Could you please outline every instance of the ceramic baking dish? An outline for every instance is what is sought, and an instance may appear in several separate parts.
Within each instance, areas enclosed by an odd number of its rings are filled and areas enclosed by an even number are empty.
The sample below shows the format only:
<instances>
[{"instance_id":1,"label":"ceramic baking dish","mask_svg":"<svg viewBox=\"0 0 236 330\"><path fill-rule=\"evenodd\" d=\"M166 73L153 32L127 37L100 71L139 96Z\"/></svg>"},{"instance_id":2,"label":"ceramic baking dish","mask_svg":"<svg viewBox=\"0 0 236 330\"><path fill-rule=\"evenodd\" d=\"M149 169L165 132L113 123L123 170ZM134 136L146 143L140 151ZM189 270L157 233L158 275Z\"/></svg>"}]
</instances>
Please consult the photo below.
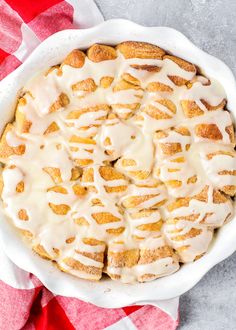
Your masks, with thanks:
<instances>
[{"instance_id":1,"label":"ceramic baking dish","mask_svg":"<svg viewBox=\"0 0 236 330\"><path fill-rule=\"evenodd\" d=\"M219 230L207 253L198 261L182 266L180 270L173 275L150 282L141 284L124 284L113 281L107 278L95 283L79 279L60 271L49 262L42 259L23 243L16 231L0 210L0 236L5 252L12 261L21 268L36 275L48 289L56 294L75 297L105 307L119 307L135 303L168 299L181 295L192 287L215 265L233 253L236 249L236 217L229 223ZM116 19L107 21L93 28L82 30L67 30L54 34L39 45L23 64L0 83L0 130L2 130L5 124L13 118L14 110L17 94L26 81L38 72L61 62L68 53L75 48L85 49L95 43L102 43L114 45L125 40L132 40L149 42L157 45L174 54L192 62L202 69L204 74L221 82L225 90L228 101L228 108L235 119L236 113L236 82L230 69L222 62L199 49L182 34L174 29L163 27L144 27L127 20Z\"/></svg>"}]
</instances>

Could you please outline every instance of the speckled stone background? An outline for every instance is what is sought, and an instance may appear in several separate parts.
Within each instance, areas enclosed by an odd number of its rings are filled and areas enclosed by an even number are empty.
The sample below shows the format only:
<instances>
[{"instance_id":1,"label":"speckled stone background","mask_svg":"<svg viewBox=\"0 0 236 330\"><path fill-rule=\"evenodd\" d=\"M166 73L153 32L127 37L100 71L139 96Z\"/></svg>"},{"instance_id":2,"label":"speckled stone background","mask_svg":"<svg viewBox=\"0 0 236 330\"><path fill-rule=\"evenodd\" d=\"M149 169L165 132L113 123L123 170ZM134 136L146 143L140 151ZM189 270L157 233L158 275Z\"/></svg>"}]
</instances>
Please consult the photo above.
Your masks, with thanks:
<instances>
[{"instance_id":1,"label":"speckled stone background","mask_svg":"<svg viewBox=\"0 0 236 330\"><path fill-rule=\"evenodd\" d=\"M95 0L105 19L118 18L124 18L129 19L146 26L167 26L175 28L182 32L194 42L198 46L209 53L218 57L227 63L236 76L236 0ZM211 270L201 281L201 282L190 291L181 297L180 302L180 311L181 319L180 330L236 330L236 252L235 254Z\"/></svg>"}]
</instances>

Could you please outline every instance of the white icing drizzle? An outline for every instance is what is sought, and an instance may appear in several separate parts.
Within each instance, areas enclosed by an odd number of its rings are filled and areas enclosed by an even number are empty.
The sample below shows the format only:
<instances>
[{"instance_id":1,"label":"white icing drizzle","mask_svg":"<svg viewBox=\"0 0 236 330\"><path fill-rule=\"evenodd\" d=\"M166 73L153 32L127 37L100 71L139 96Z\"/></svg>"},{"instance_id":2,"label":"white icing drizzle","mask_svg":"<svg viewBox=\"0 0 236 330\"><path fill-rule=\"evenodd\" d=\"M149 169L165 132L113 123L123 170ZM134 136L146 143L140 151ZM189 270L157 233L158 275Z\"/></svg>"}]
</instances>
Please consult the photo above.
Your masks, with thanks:
<instances>
[{"instance_id":1,"label":"white icing drizzle","mask_svg":"<svg viewBox=\"0 0 236 330\"><path fill-rule=\"evenodd\" d=\"M126 152L124 150L123 156L118 160L116 164L116 168L120 171L125 173L128 171L144 171L151 172L153 164L154 154L154 149L152 139L150 134L145 134L145 135L141 132L137 130L136 137L134 141L129 147ZM127 159L131 159L135 161L135 164L132 164L128 166L123 166L123 160ZM145 156L144 158L143 151L144 149L145 151Z\"/></svg>"},{"instance_id":2,"label":"white icing drizzle","mask_svg":"<svg viewBox=\"0 0 236 330\"><path fill-rule=\"evenodd\" d=\"M149 274L150 278L146 280L154 280L152 279L168 275L178 270L179 268L178 260L171 257L158 258L154 261L150 263L142 263L138 262L138 264L132 267L120 267L108 266L106 271L110 274L120 276L120 280L124 283L129 283L138 280L142 281L142 277ZM145 242L140 244L140 250L141 252L146 250L150 251L164 247L166 243L162 237L151 237L153 238L148 238ZM119 250L117 251L112 245L112 252L119 252ZM125 247L121 246L121 249Z\"/></svg>"},{"instance_id":3,"label":"white icing drizzle","mask_svg":"<svg viewBox=\"0 0 236 330\"><path fill-rule=\"evenodd\" d=\"M129 149L130 145L132 142L132 138L136 138L138 131L136 127L134 126L128 125L124 122L117 118L113 119L107 119L106 123L102 126L100 131L97 136L97 139L106 150L112 152L112 159L116 159L123 155L127 149ZM109 145L105 145L105 141L108 137L110 142L110 144ZM122 139L120 135L120 134L122 133Z\"/></svg>"},{"instance_id":4,"label":"white icing drizzle","mask_svg":"<svg viewBox=\"0 0 236 330\"><path fill-rule=\"evenodd\" d=\"M200 155L201 160L202 164L203 167L206 172L206 174L214 185L215 187L220 188L221 188L228 185L236 185L236 177L235 173L233 176L232 172L236 170L236 153L231 151L230 155L224 154L218 154L214 155L211 159L208 159L207 156L209 154L209 150L207 153L205 150L201 150ZM226 151L228 150L224 147L219 148L221 149L216 150L216 154L218 152ZM227 173L221 173L224 171L229 172Z\"/></svg>"},{"instance_id":5,"label":"white icing drizzle","mask_svg":"<svg viewBox=\"0 0 236 330\"><path fill-rule=\"evenodd\" d=\"M2 198L5 200L12 197L12 196L16 195L16 188L17 184L23 181L24 177L23 173L19 170L21 169L14 167L16 168L5 168L5 169L2 174L3 177L4 187L2 194Z\"/></svg>"},{"instance_id":6,"label":"white icing drizzle","mask_svg":"<svg viewBox=\"0 0 236 330\"><path fill-rule=\"evenodd\" d=\"M211 80L211 84L209 85L203 85L201 81L199 81L195 82L191 88L186 90L181 96L181 99L186 100L193 100L203 111L207 111L207 109L203 103L202 104L201 100L204 100L208 102L213 106L218 106L221 102L225 97L225 93L223 89L219 83L214 80Z\"/></svg>"},{"instance_id":7,"label":"white icing drizzle","mask_svg":"<svg viewBox=\"0 0 236 330\"><path fill-rule=\"evenodd\" d=\"M13 152L8 158L2 173L3 185L2 197L6 213L17 227L33 234L31 246L41 245L63 270L79 277L94 280L99 279L104 266L103 262L97 261L92 255L98 253L103 254L107 245L109 251L116 253L134 249L155 251L168 245L176 249L183 262L189 262L206 251L213 235L214 228L222 226L233 212L231 200L217 204L213 200L213 189L221 189L229 185L236 185L236 176L232 173L236 168L234 145L226 129L232 124L230 114L222 109L208 111L202 100L213 106L219 105L225 98L225 93L219 83L204 77L196 75L196 71L186 71L168 57L162 60L148 59L126 59L117 51L117 59L96 63L86 58L82 69L63 64L60 71L56 68L45 74L41 73L28 82L25 88L24 102L18 105L17 111L29 125L27 133L21 133L21 123L17 121L6 135L6 144L14 149L24 144L25 150L22 155ZM168 275L178 270L179 266L176 254L170 249L173 255L154 257L153 262L139 262L133 267L114 267L111 262L107 267L107 273L119 276L122 282L143 281L144 275L150 275L147 280ZM201 125L215 124L223 137L214 141L198 135L197 128ZM194 101L203 111L202 115L189 118L185 116L181 104L182 100ZM116 170L126 176L118 179L101 177L101 167L113 162ZM76 164L86 162L84 170L92 170L92 177L86 181L85 177L70 180ZM167 212L165 201L174 201L176 197L191 197L189 205L180 207L171 212ZM128 89L116 88L124 77L124 72L139 80L139 87L130 85ZM78 90L73 85L92 77L96 86L93 92ZM158 82L171 88L172 92L148 92L145 87L154 82ZM51 113L51 106L58 102L61 93L66 94L69 104ZM172 155L165 155L160 145L169 146L174 143L180 144L181 150ZM138 226L155 224L160 221L165 221L161 231L144 230ZM209 186L207 202L198 201L195 197L205 186ZM175 85L170 76L179 77L192 83L191 87ZM147 107L156 108L164 119L156 119L147 113ZM102 77L110 77L114 80L108 88L101 88L100 83ZM182 135L171 128L181 126L187 128L191 136ZM68 265L67 258L72 259L86 268L72 268ZM164 130L168 135L158 139L154 138L155 131ZM171 101L176 111L171 110L159 100ZM95 239L102 242L96 244L84 243L83 238ZM147 173L148 178L134 178L134 174ZM85 190L83 195L76 194L76 185ZM168 185L170 181L180 181L178 188ZM23 181L23 191L17 192L16 186ZM87 272L86 267L94 268L99 273ZM53 132L47 131L51 124L57 125ZM193 221L185 218L193 214L198 216ZM23 209L28 219L19 219ZM150 210L138 218L135 213ZM144 70L146 65L154 67L153 71ZM209 159L209 153L226 152L217 154ZM192 177L198 178L193 182L187 182ZM195 235L189 234L193 228ZM175 160L182 157L181 163Z\"/></svg>"},{"instance_id":8,"label":"white icing drizzle","mask_svg":"<svg viewBox=\"0 0 236 330\"><path fill-rule=\"evenodd\" d=\"M178 76L189 81L195 76L195 72L189 72L183 69L179 66L173 61L167 58L163 60L145 59L133 59L126 61L130 64L136 64L141 65L143 64L148 65L152 65L161 68L160 72L153 73L146 71L142 70L138 70L130 66L126 72L129 73L136 78L141 81L142 87L146 87L148 83L155 82L157 81L164 84L169 86L175 88L175 85L168 76Z\"/></svg>"},{"instance_id":9,"label":"white icing drizzle","mask_svg":"<svg viewBox=\"0 0 236 330\"><path fill-rule=\"evenodd\" d=\"M121 203L125 204L124 203L126 200L135 196L139 197L143 197L143 201L137 205L133 206L132 205L128 208L132 209L134 208L137 210L142 209L146 209L155 207L155 205L162 202L167 198L166 189L164 185L156 186L142 186L134 185L134 184L129 186L128 190L126 195L120 199ZM148 200L144 197L149 196Z\"/></svg>"},{"instance_id":10,"label":"white icing drizzle","mask_svg":"<svg viewBox=\"0 0 236 330\"><path fill-rule=\"evenodd\" d=\"M136 237L142 238L146 238L154 236L156 237L157 236L157 232L155 231L151 232L148 230L140 229L139 225L140 226L153 224L158 222L161 221L161 216L159 211L157 210L153 210L149 213L145 213L138 217L138 218L134 216L137 214L128 213L127 211L127 219L129 223L130 230L130 234Z\"/></svg>"},{"instance_id":11,"label":"white icing drizzle","mask_svg":"<svg viewBox=\"0 0 236 330\"><path fill-rule=\"evenodd\" d=\"M212 238L212 228L216 228L222 226L224 222L233 214L233 208L232 204L229 200L223 203L214 203L213 198L213 187L208 187L207 202L200 201L195 198L191 199L188 206L179 207L169 213L169 218L176 219L177 222L172 224L168 223L164 224L163 230L170 244L176 249L183 247L187 247L180 253L183 262L193 261L198 256L205 252ZM176 237L180 237L185 235L194 229L201 231L196 233L192 236L180 240L176 240ZM190 217L195 215L196 219L186 219L186 217Z\"/></svg>"},{"instance_id":12,"label":"white icing drizzle","mask_svg":"<svg viewBox=\"0 0 236 330\"><path fill-rule=\"evenodd\" d=\"M9 146L13 147L17 147L21 145L24 145L24 140L18 136L17 135L15 132L11 131L9 131L6 135L6 141Z\"/></svg>"},{"instance_id":13,"label":"white icing drizzle","mask_svg":"<svg viewBox=\"0 0 236 330\"><path fill-rule=\"evenodd\" d=\"M57 100L59 95L60 95L60 87L58 86L57 77L57 72L58 71L54 70L49 74L48 75L40 74L38 75L33 79L25 86L25 89L30 91L34 100L34 105L35 109L40 117L45 116L49 111L50 106Z\"/></svg>"},{"instance_id":14,"label":"white icing drizzle","mask_svg":"<svg viewBox=\"0 0 236 330\"><path fill-rule=\"evenodd\" d=\"M113 267L109 266L107 270L110 274L119 275L120 277L121 282L126 283L130 283L136 281L137 279L142 281L142 276L147 275L145 274L151 275L150 281L154 279L155 278L163 277L164 276L169 275L175 272L179 269L179 267L178 263L174 263L172 258L170 257L165 257L167 258L162 258L155 261L151 263L138 265L134 266L130 268L126 267L119 268L117 267Z\"/></svg>"}]
</instances>

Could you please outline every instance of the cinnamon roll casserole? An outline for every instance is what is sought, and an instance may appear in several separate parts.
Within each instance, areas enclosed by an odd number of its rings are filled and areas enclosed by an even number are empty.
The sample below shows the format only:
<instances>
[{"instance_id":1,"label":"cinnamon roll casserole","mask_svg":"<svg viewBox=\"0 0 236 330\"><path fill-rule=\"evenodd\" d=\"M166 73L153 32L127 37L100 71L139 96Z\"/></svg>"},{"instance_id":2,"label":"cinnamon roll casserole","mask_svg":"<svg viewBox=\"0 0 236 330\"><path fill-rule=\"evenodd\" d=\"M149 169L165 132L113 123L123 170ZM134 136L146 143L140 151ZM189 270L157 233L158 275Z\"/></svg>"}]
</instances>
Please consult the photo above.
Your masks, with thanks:
<instances>
[{"instance_id":1,"label":"cinnamon roll casserole","mask_svg":"<svg viewBox=\"0 0 236 330\"><path fill-rule=\"evenodd\" d=\"M17 102L14 121L6 125L0 141L0 159L2 163L1 184L1 194L4 211L12 223L19 231L27 244L41 257L51 260L63 271L83 279L100 280L104 272L112 279L128 283L136 281L145 282L176 272L181 264L195 261L207 251L214 236L215 229L224 225L233 216L233 198L236 193L236 158L234 129L230 113L226 109L225 93L220 83L204 76L195 65L175 56L168 54L157 46L141 42L127 41L114 46L95 44L86 51L73 50L62 63L36 75L25 85Z\"/></svg>"}]
</instances>

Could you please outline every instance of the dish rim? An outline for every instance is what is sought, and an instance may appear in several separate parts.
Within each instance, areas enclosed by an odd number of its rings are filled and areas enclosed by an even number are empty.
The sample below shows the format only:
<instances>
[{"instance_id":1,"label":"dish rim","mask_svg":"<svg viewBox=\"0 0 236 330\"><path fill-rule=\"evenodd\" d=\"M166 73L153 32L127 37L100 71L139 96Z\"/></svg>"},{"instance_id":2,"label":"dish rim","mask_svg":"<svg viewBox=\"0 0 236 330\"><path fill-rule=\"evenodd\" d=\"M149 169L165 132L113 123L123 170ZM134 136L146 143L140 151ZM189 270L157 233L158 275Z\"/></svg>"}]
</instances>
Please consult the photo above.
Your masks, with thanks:
<instances>
[{"instance_id":1,"label":"dish rim","mask_svg":"<svg viewBox=\"0 0 236 330\"><path fill-rule=\"evenodd\" d=\"M0 237L5 253L19 267L36 275L47 288L56 294L78 298L102 307L115 308L135 304L143 304L158 300L170 299L178 296L186 292L199 282L202 277L214 266L232 254L236 250L234 230L236 231L236 216L219 230L215 239L207 253L200 259L193 263L182 266L179 271L169 276L146 283L125 284L107 279L94 283L76 278L62 272L50 263L38 256L23 243L15 228L11 225L0 208ZM22 65L0 82L0 98L1 116L0 131L12 117L16 100L12 95L18 95L19 89L23 87L26 81L35 74L45 68L58 63L74 48L86 49L96 42L115 45L122 41L128 40L149 42L157 45L175 55L194 63L202 69L204 73L211 78L219 80L224 87L227 97L227 106L235 120L236 113L236 82L232 72L222 61L208 54L199 48L180 32L172 28L166 27L145 27L125 19L111 19L91 28L80 30L66 30L58 32L45 40L35 49ZM12 243L8 244L11 238ZM224 246L222 250L222 241Z\"/></svg>"}]
</instances>

